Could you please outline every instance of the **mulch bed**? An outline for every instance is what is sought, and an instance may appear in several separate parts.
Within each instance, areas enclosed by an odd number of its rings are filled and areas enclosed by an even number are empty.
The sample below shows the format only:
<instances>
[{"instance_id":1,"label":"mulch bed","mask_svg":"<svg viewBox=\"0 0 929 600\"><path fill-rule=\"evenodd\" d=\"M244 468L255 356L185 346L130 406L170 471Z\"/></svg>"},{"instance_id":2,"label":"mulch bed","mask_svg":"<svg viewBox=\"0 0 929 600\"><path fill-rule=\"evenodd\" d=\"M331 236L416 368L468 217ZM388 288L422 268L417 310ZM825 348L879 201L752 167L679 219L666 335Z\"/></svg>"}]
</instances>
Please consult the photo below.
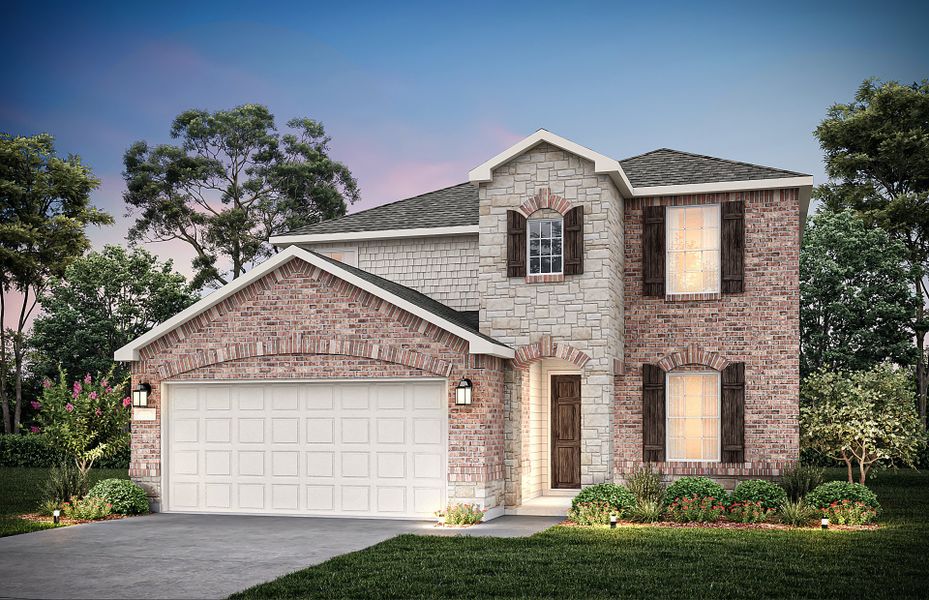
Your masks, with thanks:
<instances>
[{"instance_id":1,"label":"mulch bed","mask_svg":"<svg viewBox=\"0 0 929 600\"><path fill-rule=\"evenodd\" d=\"M93 520L72 519L60 516L60 525L75 525L102 521L117 520L125 518L131 515L111 514L99 519ZM53 517L34 513L26 514L17 515L19 518L31 521L38 522L53 523Z\"/></svg>"},{"instance_id":2,"label":"mulch bed","mask_svg":"<svg viewBox=\"0 0 929 600\"><path fill-rule=\"evenodd\" d=\"M777 523L742 523L722 520L715 522L696 522L682 523L666 521L662 521L651 523L640 523L622 520L617 522L617 527L662 528L687 528L768 530L821 529L817 526L798 527ZM856 525L842 525L830 524L829 530L855 531L876 530L880 527L876 524ZM573 527L584 527L566 519L561 525Z\"/></svg>"}]
</instances>

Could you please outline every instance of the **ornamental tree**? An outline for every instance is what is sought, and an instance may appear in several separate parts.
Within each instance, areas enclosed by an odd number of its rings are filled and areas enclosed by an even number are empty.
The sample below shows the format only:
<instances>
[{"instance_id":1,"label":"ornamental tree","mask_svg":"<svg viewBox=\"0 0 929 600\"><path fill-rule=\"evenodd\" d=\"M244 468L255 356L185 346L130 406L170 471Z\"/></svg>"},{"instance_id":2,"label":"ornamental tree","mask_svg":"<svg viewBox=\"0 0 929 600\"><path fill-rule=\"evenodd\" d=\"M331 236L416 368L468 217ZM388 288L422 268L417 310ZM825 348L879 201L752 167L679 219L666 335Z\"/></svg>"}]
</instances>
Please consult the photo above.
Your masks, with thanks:
<instances>
[{"instance_id":1,"label":"ornamental tree","mask_svg":"<svg viewBox=\"0 0 929 600\"><path fill-rule=\"evenodd\" d=\"M910 374L886 362L869 370L846 373L821 370L805 378L801 391L801 443L835 460L842 460L847 466L848 481L853 483L853 465L858 465L859 483L865 484L868 473L875 465L894 466L901 464L914 466L919 453L927 441L914 404Z\"/></svg>"},{"instance_id":2,"label":"ornamental tree","mask_svg":"<svg viewBox=\"0 0 929 600\"><path fill-rule=\"evenodd\" d=\"M95 462L112 456L128 445L131 399L126 394L128 380L117 382L109 381L112 374L95 380L89 374L69 385L62 370L57 384L48 379L43 382L43 392L40 400L32 407L38 411L37 419L41 431L45 433L53 445L61 449L73 458L80 473L85 478Z\"/></svg>"}]
</instances>

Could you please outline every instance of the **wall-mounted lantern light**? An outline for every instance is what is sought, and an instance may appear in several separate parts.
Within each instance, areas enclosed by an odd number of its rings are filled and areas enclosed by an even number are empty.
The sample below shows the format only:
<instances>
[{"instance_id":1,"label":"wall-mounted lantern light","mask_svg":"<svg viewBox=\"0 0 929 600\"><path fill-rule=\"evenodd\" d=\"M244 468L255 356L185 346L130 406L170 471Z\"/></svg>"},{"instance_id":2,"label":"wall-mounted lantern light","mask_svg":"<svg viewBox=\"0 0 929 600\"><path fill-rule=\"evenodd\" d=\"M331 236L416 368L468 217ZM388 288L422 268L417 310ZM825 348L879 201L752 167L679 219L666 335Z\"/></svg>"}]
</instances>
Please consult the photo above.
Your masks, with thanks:
<instances>
[{"instance_id":1,"label":"wall-mounted lantern light","mask_svg":"<svg viewBox=\"0 0 929 600\"><path fill-rule=\"evenodd\" d=\"M472 384L471 380L463 377L458 384L456 388L456 405L470 405L472 402Z\"/></svg>"},{"instance_id":2,"label":"wall-mounted lantern light","mask_svg":"<svg viewBox=\"0 0 929 600\"><path fill-rule=\"evenodd\" d=\"M148 396L151 390L149 383L140 383L132 390L132 406L142 408L147 407L148 401Z\"/></svg>"}]
</instances>

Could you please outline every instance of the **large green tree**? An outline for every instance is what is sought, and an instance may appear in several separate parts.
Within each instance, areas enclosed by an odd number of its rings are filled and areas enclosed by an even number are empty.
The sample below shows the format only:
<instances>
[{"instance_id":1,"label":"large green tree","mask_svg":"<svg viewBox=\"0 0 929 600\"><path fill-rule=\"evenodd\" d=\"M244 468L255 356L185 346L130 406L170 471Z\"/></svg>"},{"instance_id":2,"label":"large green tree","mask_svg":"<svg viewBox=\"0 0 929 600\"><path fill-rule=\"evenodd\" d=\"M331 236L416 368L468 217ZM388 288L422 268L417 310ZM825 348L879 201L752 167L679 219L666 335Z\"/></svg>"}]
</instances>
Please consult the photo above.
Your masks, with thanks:
<instances>
[{"instance_id":1,"label":"large green tree","mask_svg":"<svg viewBox=\"0 0 929 600\"><path fill-rule=\"evenodd\" d=\"M19 432L22 411L22 388L24 361L26 350L24 331L50 278L62 275L69 263L83 254L90 244L84 229L89 225L112 224L112 217L90 205L90 193L100 183L76 155L61 158L56 155L52 136L45 134L28 137L0 134L0 284L3 292L0 296L0 322L5 322L7 293L19 294L21 302L13 329L0 328L0 362L5 368L11 358L14 376L15 402L11 415L9 391L4 378L0 376L0 400L5 432Z\"/></svg>"},{"instance_id":2,"label":"large green tree","mask_svg":"<svg viewBox=\"0 0 929 600\"><path fill-rule=\"evenodd\" d=\"M41 301L43 314L34 321L31 341L38 367L45 376L56 377L60 366L70 380L88 375L105 374L112 367L114 351L195 302L198 297L189 287L183 275L174 272L171 260L161 262L153 255L140 247L128 251L121 246L109 245L99 252L91 252L70 264L61 278L53 279ZM115 376L120 379L128 375L119 367Z\"/></svg>"},{"instance_id":3,"label":"large green tree","mask_svg":"<svg viewBox=\"0 0 929 600\"><path fill-rule=\"evenodd\" d=\"M916 354L913 342L914 313L918 300L912 286L914 272L907 260L907 249L881 228L870 227L850 210L835 212L823 206L807 223L800 255L801 333L801 375L806 375L821 368L848 370L865 370L888 359L900 365L909 366L915 362Z\"/></svg>"},{"instance_id":4,"label":"large green tree","mask_svg":"<svg viewBox=\"0 0 929 600\"><path fill-rule=\"evenodd\" d=\"M125 154L126 203L137 219L129 234L130 240L166 241L178 239L194 249L195 287L222 285L246 272L248 266L269 256L273 251L267 240L273 234L346 214L346 203L358 199L357 183L347 167L329 157L328 138L321 123L307 118L289 120L289 131L283 135L277 132L273 116L265 106L250 104L215 112L188 110L174 120L170 133L180 144L150 146L145 142L134 143Z\"/></svg>"},{"instance_id":5,"label":"large green tree","mask_svg":"<svg viewBox=\"0 0 929 600\"><path fill-rule=\"evenodd\" d=\"M905 245L912 270L912 285L921 299L914 310L918 356L916 371L919 410L922 421L926 424L929 375L925 342L929 324L926 315L929 293L925 276L929 268L929 81L905 85L867 80L861 85L852 102L833 105L815 132L825 153L826 170L831 180L817 189L817 196L832 208L850 207L860 213L868 224L881 227Z\"/></svg>"}]
</instances>

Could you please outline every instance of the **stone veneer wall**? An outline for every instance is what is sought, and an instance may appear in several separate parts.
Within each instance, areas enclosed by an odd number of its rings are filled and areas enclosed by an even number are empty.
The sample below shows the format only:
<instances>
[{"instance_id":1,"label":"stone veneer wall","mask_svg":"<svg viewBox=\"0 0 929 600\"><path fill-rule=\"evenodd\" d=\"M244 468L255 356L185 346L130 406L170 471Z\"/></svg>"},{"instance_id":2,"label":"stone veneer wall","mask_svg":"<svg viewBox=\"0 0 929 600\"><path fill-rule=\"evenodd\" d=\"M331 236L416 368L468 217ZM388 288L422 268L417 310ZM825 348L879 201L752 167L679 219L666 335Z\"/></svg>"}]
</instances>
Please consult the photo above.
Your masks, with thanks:
<instances>
[{"instance_id":1,"label":"stone veneer wall","mask_svg":"<svg viewBox=\"0 0 929 600\"><path fill-rule=\"evenodd\" d=\"M543 143L494 170L492 181L480 184L480 271L477 278L481 313L481 331L514 348L538 341L541 336L550 335L555 343L571 345L592 358L582 369L582 432L581 459L583 485L612 479L613 360L622 356L622 287L623 257L622 199L609 177L595 173L591 162ZM528 200L547 189L574 205L584 205L584 274L565 276L561 282L529 283L523 278L506 277L506 244L507 210L516 210ZM508 374L507 401L507 504L519 504L521 472L528 446L522 438L522 420L529 417L528 369L512 369Z\"/></svg>"},{"instance_id":2,"label":"stone veneer wall","mask_svg":"<svg viewBox=\"0 0 929 600\"><path fill-rule=\"evenodd\" d=\"M730 484L740 477L773 477L787 464L798 459L799 445L798 410L799 390L799 205L797 188L737 193L666 197L637 198L626 202L624 218L626 242L625 303L626 314L624 371L616 376L616 399L614 420L615 466L618 477L642 464L642 397L641 366L644 362L655 363L674 351L693 356L714 351L730 362L746 363L745 464L697 463L665 463L657 465L670 475L707 474ZM642 295L642 212L645 205L707 204L741 199L745 201L745 293L722 295L721 299L701 301L674 301Z\"/></svg>"},{"instance_id":3,"label":"stone veneer wall","mask_svg":"<svg viewBox=\"0 0 929 600\"><path fill-rule=\"evenodd\" d=\"M479 311L478 284L478 234L450 236L337 242L305 246L317 250L336 248L353 248L357 250L359 268L419 291L456 310L465 311Z\"/></svg>"},{"instance_id":4,"label":"stone veneer wall","mask_svg":"<svg viewBox=\"0 0 929 600\"><path fill-rule=\"evenodd\" d=\"M165 381L235 379L261 380L314 379L360 377L447 377L455 384L463 375L475 382L473 405L462 408L454 404L454 385L449 385L449 502L476 502L489 508L503 505L503 361L495 357L468 355L466 342L297 258L292 260L142 350L140 360L132 364L133 385L143 380L153 386L148 405L156 409L156 420L133 422L130 476L144 486L157 504L161 494L161 385Z\"/></svg>"}]
</instances>

